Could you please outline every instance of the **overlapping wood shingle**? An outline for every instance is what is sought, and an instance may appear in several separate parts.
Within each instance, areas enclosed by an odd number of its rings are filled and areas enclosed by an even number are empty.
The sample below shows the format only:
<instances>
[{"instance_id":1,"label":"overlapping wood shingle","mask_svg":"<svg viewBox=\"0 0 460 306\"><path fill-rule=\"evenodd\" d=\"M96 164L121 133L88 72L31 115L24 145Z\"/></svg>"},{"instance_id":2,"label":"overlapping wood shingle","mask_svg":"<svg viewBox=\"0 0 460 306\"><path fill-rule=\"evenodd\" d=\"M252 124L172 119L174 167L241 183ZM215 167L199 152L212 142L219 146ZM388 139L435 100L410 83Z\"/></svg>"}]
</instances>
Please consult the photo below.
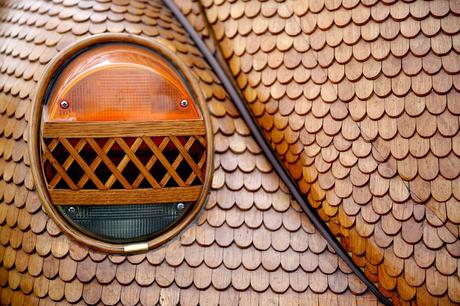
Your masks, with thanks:
<instances>
[{"instance_id":1,"label":"overlapping wood shingle","mask_svg":"<svg viewBox=\"0 0 460 306\"><path fill-rule=\"evenodd\" d=\"M459 238L460 212L460 139L459 135L460 47L460 6L458 1L368 1L348 0L290 1L278 2L202 0L204 11L224 57L248 104L274 148L314 207L352 254L354 260L393 302L426 305L460 303L460 242Z\"/></svg>"},{"instance_id":2,"label":"overlapping wood shingle","mask_svg":"<svg viewBox=\"0 0 460 306\"><path fill-rule=\"evenodd\" d=\"M5 1L0 8L0 193L0 301L2 305L66 304L147 305L198 305L257 305L327 304L362 305L377 304L376 299L338 257L330 249L290 196L250 135L249 131L213 74L179 24L160 1L82 1L66 0L42 1ZM215 171L208 203L199 217L186 231L166 245L140 255L116 256L93 251L69 239L44 212L36 193L29 167L28 144L28 122L32 111L31 102L36 84L47 63L62 49L81 38L105 32L128 33L162 41L186 63L199 81L212 117L215 147Z\"/></svg>"}]
</instances>

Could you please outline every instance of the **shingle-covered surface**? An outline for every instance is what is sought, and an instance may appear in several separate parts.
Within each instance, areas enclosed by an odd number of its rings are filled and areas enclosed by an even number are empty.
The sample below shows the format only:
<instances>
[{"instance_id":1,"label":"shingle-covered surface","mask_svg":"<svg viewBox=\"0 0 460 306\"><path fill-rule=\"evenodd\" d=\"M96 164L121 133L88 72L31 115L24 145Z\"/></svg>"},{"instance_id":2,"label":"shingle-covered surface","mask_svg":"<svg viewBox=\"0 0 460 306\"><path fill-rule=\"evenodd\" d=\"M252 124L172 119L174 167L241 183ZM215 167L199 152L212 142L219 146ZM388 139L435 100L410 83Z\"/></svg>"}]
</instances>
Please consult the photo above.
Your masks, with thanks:
<instances>
[{"instance_id":1,"label":"shingle-covered surface","mask_svg":"<svg viewBox=\"0 0 460 306\"><path fill-rule=\"evenodd\" d=\"M460 1L390 1L327 0L274 2L202 0L203 6L220 48L248 104L274 148L314 207L351 252L356 263L365 269L367 277L377 283L380 289L395 302L409 302L425 305L460 303L460 244L459 235L460 213L460 139L459 134L460 92L460 17Z\"/></svg>"},{"instance_id":2,"label":"shingle-covered surface","mask_svg":"<svg viewBox=\"0 0 460 306\"><path fill-rule=\"evenodd\" d=\"M299 208L273 171L216 79L178 23L160 1L89 1L57 0L51 1L5 1L0 8L0 193L0 305L100 304L187 305L278 305L326 305L376 305L376 299L327 246L325 242ZM34 189L27 148L28 136L28 122L32 112L31 101L35 87L45 66L60 50L81 38L104 32L123 32L160 40L177 54L188 65L199 82L206 98L214 130L215 170L209 200L199 217L186 231L166 245L143 254L131 256L116 256L95 252L69 239L44 212Z\"/></svg>"}]
</instances>

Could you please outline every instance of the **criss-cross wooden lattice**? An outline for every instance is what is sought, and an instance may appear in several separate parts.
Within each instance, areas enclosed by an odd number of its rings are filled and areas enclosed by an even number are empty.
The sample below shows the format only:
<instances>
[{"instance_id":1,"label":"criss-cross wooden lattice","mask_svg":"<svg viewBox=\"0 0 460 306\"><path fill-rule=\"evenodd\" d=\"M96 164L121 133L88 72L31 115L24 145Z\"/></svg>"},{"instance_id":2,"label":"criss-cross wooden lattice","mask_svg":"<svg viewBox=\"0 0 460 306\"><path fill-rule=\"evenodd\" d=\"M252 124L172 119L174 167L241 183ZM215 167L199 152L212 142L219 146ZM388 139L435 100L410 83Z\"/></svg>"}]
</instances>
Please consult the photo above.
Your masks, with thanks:
<instances>
[{"instance_id":1,"label":"criss-cross wooden lattice","mask_svg":"<svg viewBox=\"0 0 460 306\"><path fill-rule=\"evenodd\" d=\"M167 202L176 197L183 199L184 194L188 200L195 200L204 181L204 172L206 161L206 140L204 135L185 135L183 130L180 135L150 136L113 135L109 137L96 132L96 136L84 137L77 135L70 137L46 137L46 133L53 136L53 132L46 131L42 143L42 164L50 195L61 205L83 202L90 200L91 204L103 204L117 202L117 204L130 203L141 203L149 201Z\"/></svg>"}]
</instances>

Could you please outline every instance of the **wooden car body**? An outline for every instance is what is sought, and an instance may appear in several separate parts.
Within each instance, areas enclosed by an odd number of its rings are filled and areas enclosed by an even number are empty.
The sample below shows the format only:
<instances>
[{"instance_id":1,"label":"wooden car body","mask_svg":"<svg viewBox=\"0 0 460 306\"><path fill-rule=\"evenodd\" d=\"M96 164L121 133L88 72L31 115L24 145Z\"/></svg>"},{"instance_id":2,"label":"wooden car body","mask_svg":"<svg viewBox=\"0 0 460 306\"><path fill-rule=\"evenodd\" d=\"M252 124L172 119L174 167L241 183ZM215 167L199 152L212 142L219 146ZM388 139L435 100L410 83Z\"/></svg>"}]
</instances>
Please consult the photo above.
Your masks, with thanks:
<instances>
[{"instance_id":1,"label":"wooden car body","mask_svg":"<svg viewBox=\"0 0 460 306\"><path fill-rule=\"evenodd\" d=\"M160 0L140 1L6 0L0 4L0 210L0 305L64 305L69 304L142 305L378 305L375 297L319 234L270 164L217 77L179 21ZM369 280L394 304L447 305L460 303L460 157L459 117L460 111L460 6L458 1L284 1L174 1L229 74L272 147L309 201ZM210 116L214 159L209 193L206 204L188 226L165 243L136 254L116 255L86 246L65 233L45 212L36 191L28 148L35 90L51 60L74 43L104 33L120 33L158 42L177 55L201 89Z\"/></svg>"}]
</instances>

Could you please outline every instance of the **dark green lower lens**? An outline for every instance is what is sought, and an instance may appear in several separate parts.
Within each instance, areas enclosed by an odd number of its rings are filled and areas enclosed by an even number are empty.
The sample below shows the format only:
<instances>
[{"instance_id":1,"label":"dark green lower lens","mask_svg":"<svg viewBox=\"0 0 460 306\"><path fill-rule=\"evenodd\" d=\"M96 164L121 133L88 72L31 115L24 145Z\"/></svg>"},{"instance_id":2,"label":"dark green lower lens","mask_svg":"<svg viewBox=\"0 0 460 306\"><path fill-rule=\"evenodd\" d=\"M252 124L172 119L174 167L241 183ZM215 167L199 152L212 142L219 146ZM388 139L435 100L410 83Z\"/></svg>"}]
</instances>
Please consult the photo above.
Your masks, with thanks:
<instances>
[{"instance_id":1,"label":"dark green lower lens","mask_svg":"<svg viewBox=\"0 0 460 306\"><path fill-rule=\"evenodd\" d=\"M169 203L165 204L146 204L124 205L92 205L59 206L59 210L65 218L79 229L86 234L103 241L114 243L125 243L143 241L151 239L160 234L178 222L191 205L191 203Z\"/></svg>"}]
</instances>

